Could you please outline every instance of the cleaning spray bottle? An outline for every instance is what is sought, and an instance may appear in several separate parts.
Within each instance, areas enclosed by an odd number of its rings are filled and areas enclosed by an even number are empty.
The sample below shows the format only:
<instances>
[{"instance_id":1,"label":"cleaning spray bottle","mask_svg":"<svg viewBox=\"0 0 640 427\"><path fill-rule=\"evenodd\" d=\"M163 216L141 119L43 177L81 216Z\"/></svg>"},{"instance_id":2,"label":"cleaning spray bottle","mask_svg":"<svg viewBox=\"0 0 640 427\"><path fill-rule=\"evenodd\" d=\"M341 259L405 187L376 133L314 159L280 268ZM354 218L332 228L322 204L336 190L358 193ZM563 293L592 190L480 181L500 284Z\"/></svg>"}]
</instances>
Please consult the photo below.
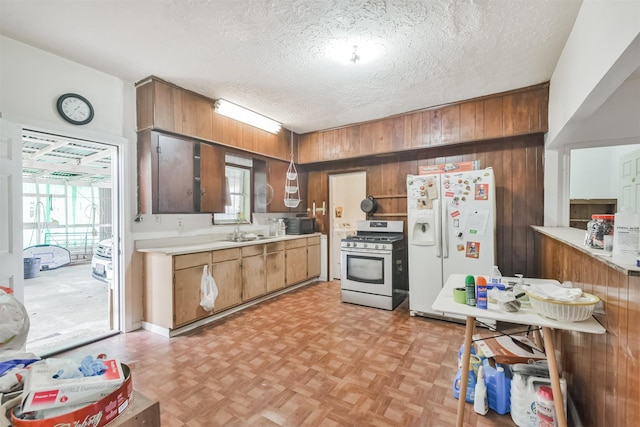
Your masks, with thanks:
<instances>
[{"instance_id":1,"label":"cleaning spray bottle","mask_svg":"<svg viewBox=\"0 0 640 427\"><path fill-rule=\"evenodd\" d=\"M478 369L478 374L476 383L475 387L474 406L474 411L479 414L484 415L488 412L488 404L487 389L484 378L483 368L481 365Z\"/></svg>"}]
</instances>

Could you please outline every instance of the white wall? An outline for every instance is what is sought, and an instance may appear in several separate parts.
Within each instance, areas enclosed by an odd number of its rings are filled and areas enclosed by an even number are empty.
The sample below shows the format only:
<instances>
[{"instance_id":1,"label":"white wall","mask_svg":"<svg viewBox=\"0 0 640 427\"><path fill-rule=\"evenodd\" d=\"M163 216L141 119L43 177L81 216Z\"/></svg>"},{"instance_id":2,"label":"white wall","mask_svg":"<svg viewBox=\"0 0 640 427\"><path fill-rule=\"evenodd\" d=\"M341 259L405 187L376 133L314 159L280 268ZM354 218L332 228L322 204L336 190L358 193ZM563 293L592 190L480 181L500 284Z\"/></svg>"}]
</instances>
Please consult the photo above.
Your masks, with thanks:
<instances>
[{"instance_id":1,"label":"white wall","mask_svg":"<svg viewBox=\"0 0 640 427\"><path fill-rule=\"evenodd\" d=\"M571 150L570 193L570 199L583 199L602 198L617 199L620 185L619 163L622 156L639 148L638 144L625 146L603 147Z\"/></svg>"},{"instance_id":2,"label":"white wall","mask_svg":"<svg viewBox=\"0 0 640 427\"><path fill-rule=\"evenodd\" d=\"M569 127L571 120L587 118L600 107L631 74L639 65L637 51L628 51L640 33L640 2L636 0L584 0L568 39L551 78L549 100L549 128L547 143L550 147L557 147L558 142L562 144L571 141L563 141L563 134Z\"/></svg>"},{"instance_id":3,"label":"white wall","mask_svg":"<svg viewBox=\"0 0 640 427\"><path fill-rule=\"evenodd\" d=\"M124 266L124 330L131 330L140 327L142 316L142 288L135 282L130 270L134 243L129 237L136 200L136 182L135 91L133 83L125 82L117 78L0 35L0 111L5 119L28 128L117 145L120 150L120 160L123 170L120 177L124 182L125 194L119 207L123 221L120 225ZM96 112L93 122L83 126L73 126L61 119L56 110L57 97L68 92L79 93L91 101Z\"/></svg>"},{"instance_id":4,"label":"white wall","mask_svg":"<svg viewBox=\"0 0 640 427\"><path fill-rule=\"evenodd\" d=\"M594 114L640 66L640 57L635 46L640 45L640 2L633 0L604 1L600 0L584 0L571 33L560 57L551 79L549 99L549 129L545 142L545 197L544 224L548 226L569 226L569 212L570 146L577 127L596 118ZM590 147L613 145L612 141L591 142Z\"/></svg>"}]
</instances>

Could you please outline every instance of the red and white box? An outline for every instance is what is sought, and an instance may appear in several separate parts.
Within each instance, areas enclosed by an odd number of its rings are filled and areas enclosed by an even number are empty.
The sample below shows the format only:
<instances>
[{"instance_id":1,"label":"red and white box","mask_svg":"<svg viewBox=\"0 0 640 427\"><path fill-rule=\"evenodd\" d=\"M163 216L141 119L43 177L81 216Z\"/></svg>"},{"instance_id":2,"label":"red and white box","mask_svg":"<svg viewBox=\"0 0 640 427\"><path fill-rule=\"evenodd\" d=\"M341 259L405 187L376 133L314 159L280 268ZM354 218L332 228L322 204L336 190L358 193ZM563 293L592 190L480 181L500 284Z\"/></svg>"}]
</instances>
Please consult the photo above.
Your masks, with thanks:
<instances>
[{"instance_id":1,"label":"red and white box","mask_svg":"<svg viewBox=\"0 0 640 427\"><path fill-rule=\"evenodd\" d=\"M25 380L22 405L22 412L29 412L72 405L96 402L118 389L123 383L125 379L121 365L116 359L102 360L107 369L104 374L97 376L62 379L53 378L57 371L57 367L42 363L32 364L30 371Z\"/></svg>"}]
</instances>

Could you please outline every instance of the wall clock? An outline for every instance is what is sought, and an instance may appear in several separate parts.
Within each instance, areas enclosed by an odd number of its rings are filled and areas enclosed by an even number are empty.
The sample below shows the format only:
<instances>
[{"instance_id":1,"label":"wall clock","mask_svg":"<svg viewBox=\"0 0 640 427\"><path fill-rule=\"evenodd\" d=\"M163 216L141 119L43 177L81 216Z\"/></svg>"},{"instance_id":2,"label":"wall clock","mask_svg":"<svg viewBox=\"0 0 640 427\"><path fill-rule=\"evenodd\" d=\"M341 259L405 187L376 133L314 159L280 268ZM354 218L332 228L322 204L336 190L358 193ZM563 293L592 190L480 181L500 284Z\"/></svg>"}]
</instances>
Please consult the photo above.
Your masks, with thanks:
<instances>
[{"instance_id":1,"label":"wall clock","mask_svg":"<svg viewBox=\"0 0 640 427\"><path fill-rule=\"evenodd\" d=\"M94 110L92 105L87 99L80 95L72 93L68 93L60 96L57 101L57 110L61 117L71 124L78 125L83 125L91 122L94 116Z\"/></svg>"}]
</instances>

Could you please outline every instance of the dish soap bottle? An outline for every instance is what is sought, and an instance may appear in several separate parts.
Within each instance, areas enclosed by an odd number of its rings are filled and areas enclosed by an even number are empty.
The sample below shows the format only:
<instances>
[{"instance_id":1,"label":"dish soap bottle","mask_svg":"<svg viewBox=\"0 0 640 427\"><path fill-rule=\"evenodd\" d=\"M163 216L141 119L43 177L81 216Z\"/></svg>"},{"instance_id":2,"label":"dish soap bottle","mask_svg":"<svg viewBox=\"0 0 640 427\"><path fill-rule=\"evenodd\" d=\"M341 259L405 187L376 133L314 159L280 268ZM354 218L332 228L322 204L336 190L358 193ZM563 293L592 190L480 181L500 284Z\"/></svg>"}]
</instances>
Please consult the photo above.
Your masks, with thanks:
<instances>
[{"instance_id":1,"label":"dish soap bottle","mask_svg":"<svg viewBox=\"0 0 640 427\"><path fill-rule=\"evenodd\" d=\"M475 387L474 400L474 411L479 414L484 415L488 412L488 406L487 389L484 378L483 368L481 365L478 369L478 374Z\"/></svg>"}]
</instances>

